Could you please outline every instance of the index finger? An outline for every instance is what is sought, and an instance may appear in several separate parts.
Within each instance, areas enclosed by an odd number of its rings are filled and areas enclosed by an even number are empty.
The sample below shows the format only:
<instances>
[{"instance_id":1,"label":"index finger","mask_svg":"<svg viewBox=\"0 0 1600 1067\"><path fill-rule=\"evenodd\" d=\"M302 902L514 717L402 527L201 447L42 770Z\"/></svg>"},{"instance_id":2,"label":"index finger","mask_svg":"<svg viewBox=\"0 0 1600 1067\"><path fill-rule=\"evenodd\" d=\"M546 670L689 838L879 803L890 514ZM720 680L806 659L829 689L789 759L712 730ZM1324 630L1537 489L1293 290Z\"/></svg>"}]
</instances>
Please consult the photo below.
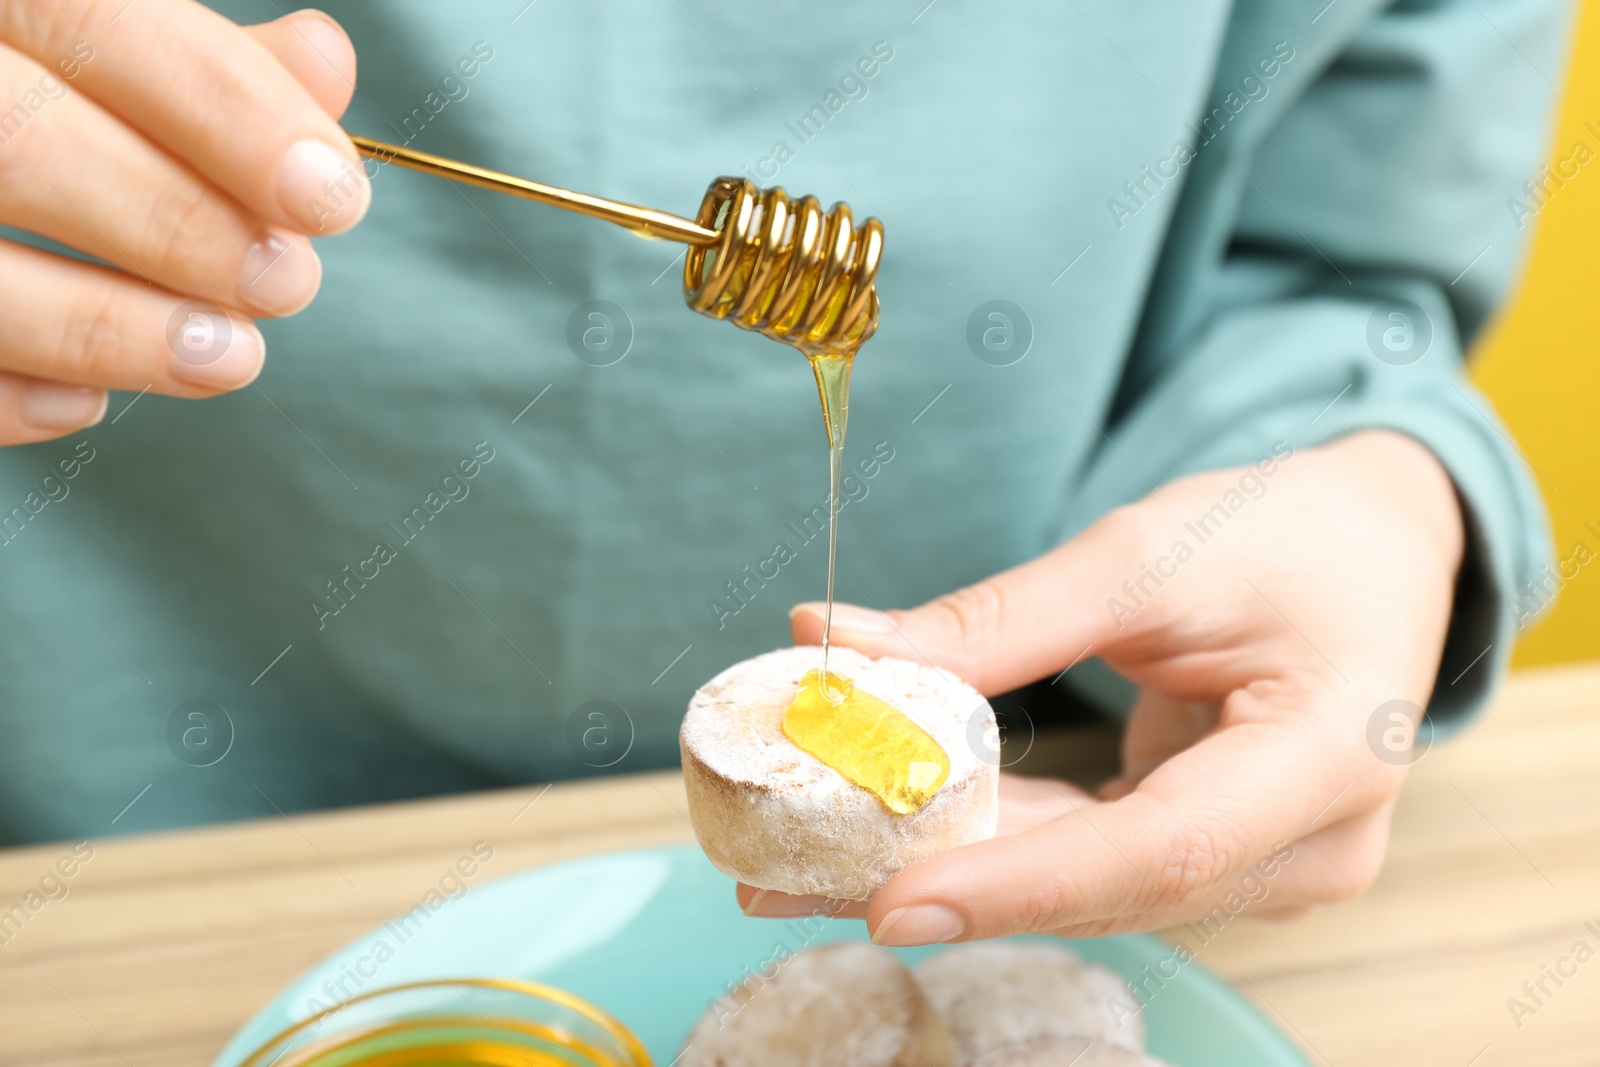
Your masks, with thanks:
<instances>
[{"instance_id":1,"label":"index finger","mask_svg":"<svg viewBox=\"0 0 1600 1067\"><path fill-rule=\"evenodd\" d=\"M260 218L306 234L342 233L361 219L370 203L371 189L353 144L312 95L266 47L237 25L191 0L52 0L49 4L17 3L0 4L0 37L63 77L90 98L219 186Z\"/></svg>"}]
</instances>

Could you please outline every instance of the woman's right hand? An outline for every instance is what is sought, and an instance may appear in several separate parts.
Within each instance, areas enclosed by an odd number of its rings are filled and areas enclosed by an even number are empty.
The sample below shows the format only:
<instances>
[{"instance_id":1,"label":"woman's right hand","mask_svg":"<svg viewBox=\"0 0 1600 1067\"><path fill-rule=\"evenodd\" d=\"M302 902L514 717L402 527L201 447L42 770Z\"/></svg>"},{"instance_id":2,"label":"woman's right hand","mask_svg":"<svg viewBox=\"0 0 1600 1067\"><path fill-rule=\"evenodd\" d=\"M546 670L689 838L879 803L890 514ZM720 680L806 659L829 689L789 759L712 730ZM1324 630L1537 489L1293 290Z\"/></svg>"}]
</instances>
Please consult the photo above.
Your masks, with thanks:
<instances>
[{"instance_id":1,"label":"woman's right hand","mask_svg":"<svg viewBox=\"0 0 1600 1067\"><path fill-rule=\"evenodd\" d=\"M0 240L0 445L45 441L97 422L105 415L109 388L198 399L245 386L260 372L266 347L252 319L293 314L308 305L321 283L321 264L307 237L345 232L363 217L372 195L360 158L337 123L354 90L356 55L344 31L323 13L305 10L259 26L240 27L192 0L0 0L0 223L52 239L112 266L108 268Z\"/></svg>"}]
</instances>

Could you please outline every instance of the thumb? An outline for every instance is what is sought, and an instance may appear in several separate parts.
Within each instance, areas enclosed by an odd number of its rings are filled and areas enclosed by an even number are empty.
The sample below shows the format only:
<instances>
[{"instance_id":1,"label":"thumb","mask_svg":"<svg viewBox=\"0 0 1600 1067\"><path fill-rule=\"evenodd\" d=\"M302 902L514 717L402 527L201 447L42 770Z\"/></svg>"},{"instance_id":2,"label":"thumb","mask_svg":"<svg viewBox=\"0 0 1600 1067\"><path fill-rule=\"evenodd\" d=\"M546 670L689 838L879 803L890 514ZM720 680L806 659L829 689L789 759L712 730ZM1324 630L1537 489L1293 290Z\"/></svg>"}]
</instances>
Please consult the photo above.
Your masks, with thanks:
<instances>
[{"instance_id":1,"label":"thumb","mask_svg":"<svg viewBox=\"0 0 1600 1067\"><path fill-rule=\"evenodd\" d=\"M353 96L356 78L356 54L348 35L334 19L321 11L308 9L289 14L270 22L245 27L245 31L267 48L310 94L330 117L337 119L343 115Z\"/></svg>"},{"instance_id":2,"label":"thumb","mask_svg":"<svg viewBox=\"0 0 1600 1067\"><path fill-rule=\"evenodd\" d=\"M1105 609L1107 574L1123 574L1117 563L1123 552L1093 527L1079 537L1034 560L911 609L881 611L837 602L833 609L831 641L873 656L893 656L949 670L986 695L999 694L1057 673L1134 635L1132 624L1121 630ZM822 642L824 604L803 602L791 611L792 634L799 645Z\"/></svg>"}]
</instances>

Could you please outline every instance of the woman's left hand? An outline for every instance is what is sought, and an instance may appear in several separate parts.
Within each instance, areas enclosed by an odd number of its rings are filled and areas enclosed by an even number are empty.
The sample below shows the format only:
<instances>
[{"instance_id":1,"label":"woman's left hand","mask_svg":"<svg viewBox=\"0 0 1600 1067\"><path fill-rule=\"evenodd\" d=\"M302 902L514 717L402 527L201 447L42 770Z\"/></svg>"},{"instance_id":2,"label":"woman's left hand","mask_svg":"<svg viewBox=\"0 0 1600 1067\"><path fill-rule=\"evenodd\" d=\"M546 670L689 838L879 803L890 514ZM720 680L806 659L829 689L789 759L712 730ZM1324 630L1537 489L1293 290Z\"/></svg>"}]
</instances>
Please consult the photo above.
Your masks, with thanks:
<instances>
[{"instance_id":1,"label":"woman's left hand","mask_svg":"<svg viewBox=\"0 0 1600 1067\"><path fill-rule=\"evenodd\" d=\"M1299 454L1285 449L1261 464L1186 477L1112 513L1045 556L918 608L884 613L836 605L833 639L872 655L892 655L945 667L991 696L1054 675L1087 656L1097 656L1141 688L1124 734L1122 775L1092 797L1060 781L1004 778L1001 835L915 863L887 883L868 904L843 907L740 887L741 905L759 915L838 914L864 917L879 944L907 945L1043 932L1080 937L1163 927L1215 911L1282 916L1362 893L1379 874L1416 717L1395 710L1426 705L1433 688L1463 548L1462 521L1452 482L1432 454L1400 433L1369 430ZM820 641L820 605L801 605L792 615L796 641Z\"/></svg>"}]
</instances>

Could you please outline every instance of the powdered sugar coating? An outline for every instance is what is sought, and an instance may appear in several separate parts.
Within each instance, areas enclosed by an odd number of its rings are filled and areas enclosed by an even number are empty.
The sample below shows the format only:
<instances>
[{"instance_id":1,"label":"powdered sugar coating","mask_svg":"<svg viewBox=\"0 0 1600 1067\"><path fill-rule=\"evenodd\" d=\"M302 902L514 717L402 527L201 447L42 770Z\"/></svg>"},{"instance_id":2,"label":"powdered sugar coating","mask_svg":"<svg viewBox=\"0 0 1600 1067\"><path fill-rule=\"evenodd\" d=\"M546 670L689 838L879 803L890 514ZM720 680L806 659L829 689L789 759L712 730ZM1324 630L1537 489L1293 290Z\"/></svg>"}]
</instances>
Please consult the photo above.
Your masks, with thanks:
<instances>
[{"instance_id":1,"label":"powdered sugar coating","mask_svg":"<svg viewBox=\"0 0 1600 1067\"><path fill-rule=\"evenodd\" d=\"M712 1005L690 1033L677 1063L686 1067L951 1067L950 1043L942 1022L929 1006L906 968L890 953L871 946L846 942L808 950L776 960L770 972L752 975L733 992Z\"/></svg>"},{"instance_id":2,"label":"powdered sugar coating","mask_svg":"<svg viewBox=\"0 0 1600 1067\"><path fill-rule=\"evenodd\" d=\"M805 673L820 666L820 648L798 647L777 650L734 665L703 686L693 697L679 734L690 813L701 847L720 870L758 888L862 901L900 869L934 853L993 836L997 823L998 759L983 746L992 736L994 713L980 693L943 671L894 658L871 659L851 649L833 649L829 667L852 679L857 687L891 704L927 731L946 753L952 768L947 782L924 808L907 816L891 813L877 798L793 744L782 732L782 718Z\"/></svg>"},{"instance_id":3,"label":"powdered sugar coating","mask_svg":"<svg viewBox=\"0 0 1600 1067\"><path fill-rule=\"evenodd\" d=\"M998 1050L1050 1038L1078 1040L1078 1049L1091 1042L1141 1051L1144 1043L1143 1023L1136 1000L1119 974L1086 961L1066 947L1032 940L962 944L935 954L918 965L913 973L932 1004L945 1018L956 1046L958 1067L973 1065Z\"/></svg>"}]
</instances>

